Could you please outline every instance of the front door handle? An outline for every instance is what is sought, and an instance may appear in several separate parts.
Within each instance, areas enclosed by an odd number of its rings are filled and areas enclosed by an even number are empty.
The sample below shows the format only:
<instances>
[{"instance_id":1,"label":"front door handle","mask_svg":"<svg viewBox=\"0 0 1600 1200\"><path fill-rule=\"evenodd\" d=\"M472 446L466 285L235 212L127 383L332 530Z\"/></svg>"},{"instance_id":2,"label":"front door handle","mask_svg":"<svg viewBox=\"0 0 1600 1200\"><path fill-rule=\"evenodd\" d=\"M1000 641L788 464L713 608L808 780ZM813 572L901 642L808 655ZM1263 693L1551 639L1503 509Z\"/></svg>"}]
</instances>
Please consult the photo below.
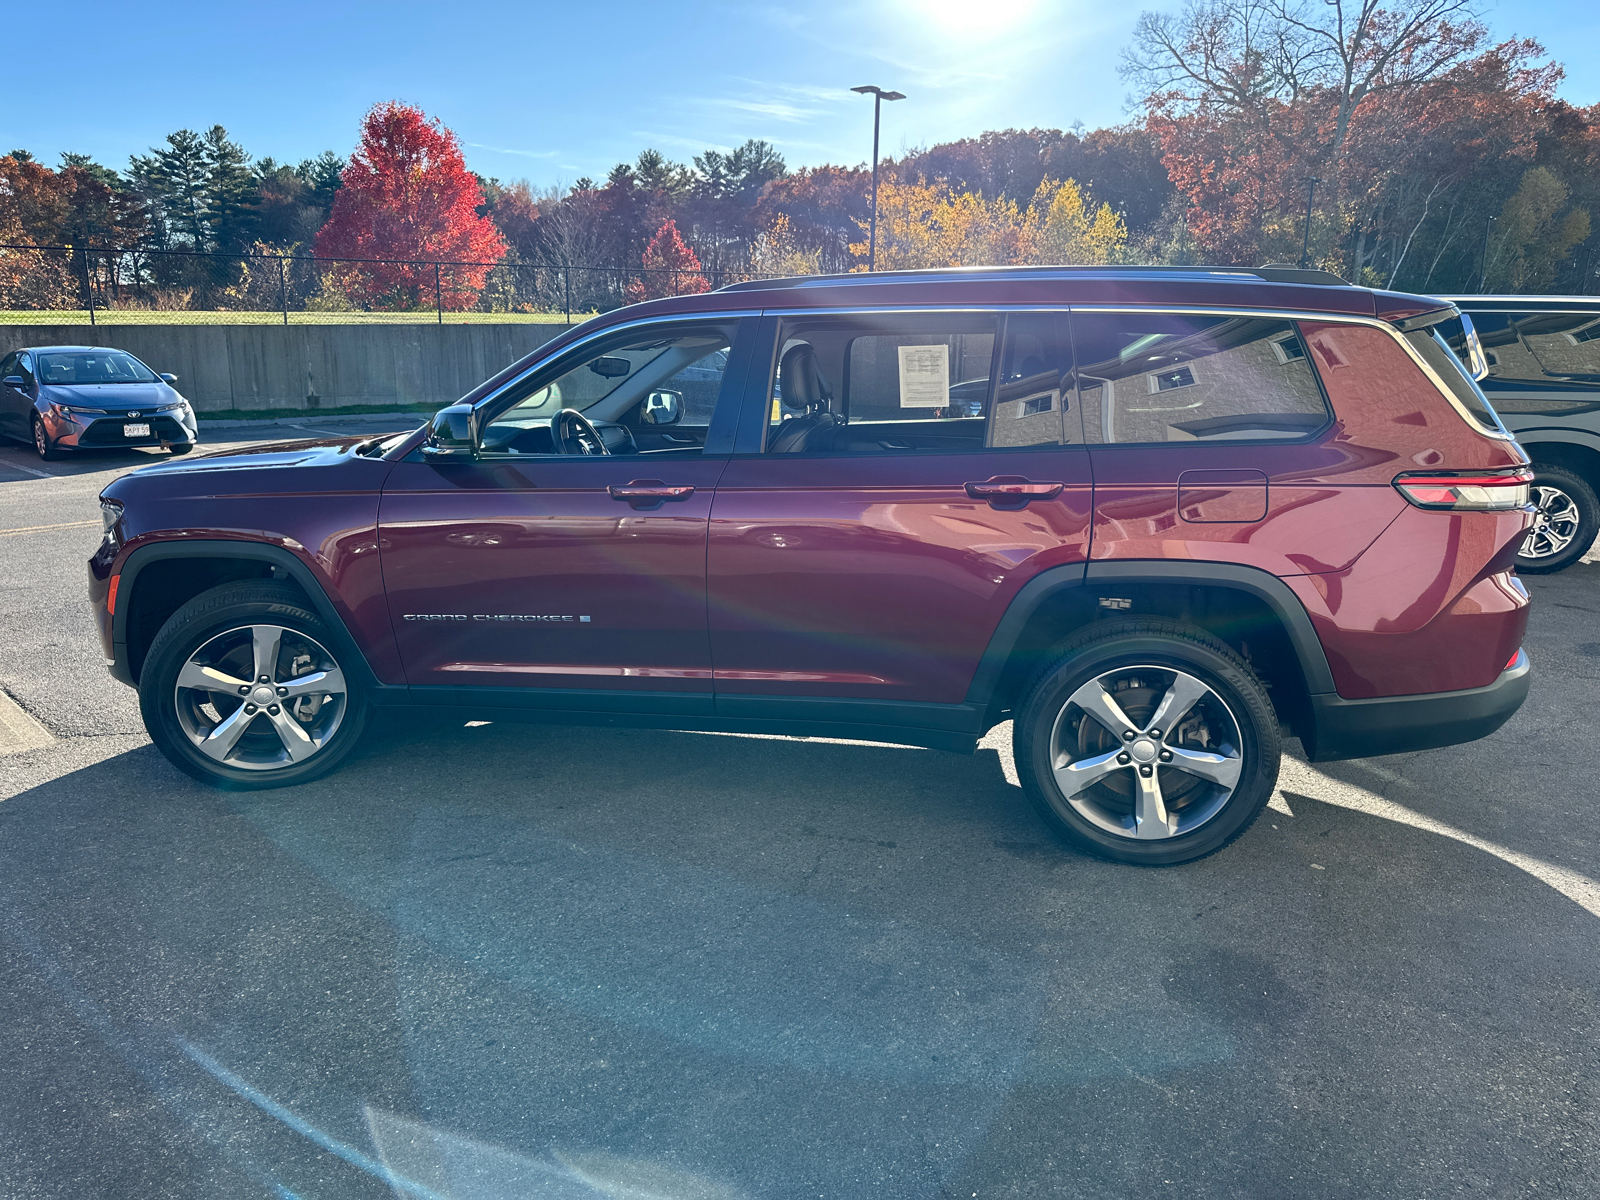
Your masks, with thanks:
<instances>
[{"instance_id":1,"label":"front door handle","mask_svg":"<svg viewBox=\"0 0 1600 1200\"><path fill-rule=\"evenodd\" d=\"M966 492L970 498L986 500L992 508L1003 510L1015 510L1023 508L1034 499L1053 499L1064 490L1065 484L1061 482L1034 482L1019 476L995 476L986 481L968 482L964 485Z\"/></svg>"},{"instance_id":2,"label":"front door handle","mask_svg":"<svg viewBox=\"0 0 1600 1200\"><path fill-rule=\"evenodd\" d=\"M636 510L654 509L669 501L682 501L694 493L695 487L687 485L670 486L657 479L638 479L630 482L626 485L610 485L607 489L612 499L627 502Z\"/></svg>"}]
</instances>

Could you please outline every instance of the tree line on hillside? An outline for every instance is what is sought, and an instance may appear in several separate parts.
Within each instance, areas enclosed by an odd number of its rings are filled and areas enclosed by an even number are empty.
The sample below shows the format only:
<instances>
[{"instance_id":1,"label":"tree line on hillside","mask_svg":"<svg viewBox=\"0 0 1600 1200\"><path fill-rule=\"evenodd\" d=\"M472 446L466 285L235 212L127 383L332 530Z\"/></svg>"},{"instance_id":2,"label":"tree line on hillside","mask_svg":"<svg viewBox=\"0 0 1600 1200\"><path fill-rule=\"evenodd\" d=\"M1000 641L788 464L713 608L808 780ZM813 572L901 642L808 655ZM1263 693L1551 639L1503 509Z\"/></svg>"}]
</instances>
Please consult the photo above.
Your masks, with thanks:
<instances>
[{"instance_id":1,"label":"tree line on hillside","mask_svg":"<svg viewBox=\"0 0 1600 1200\"><path fill-rule=\"evenodd\" d=\"M1563 72L1530 40L1493 43L1464 0L1193 0L1178 14L1144 14L1122 70L1145 95L1137 118L1112 130L1000 130L884 160L879 202L878 268L1020 263L1313 264L1365 284L1428 292L1593 290L1599 234L1590 218L1600 200L1600 105L1577 109L1555 96ZM294 166L253 158L221 128L175 133L119 173L75 154L50 169L20 150L0 159L0 243L101 248L119 252L48 259L0 249L0 307L76 306L90 289L123 288L132 302L213 307L440 308L509 311L568 306L583 311L748 277L860 270L866 255L870 170L833 164L792 170L772 144L757 139L677 163L651 148L599 179L548 190L469 174L454 134L413 107L388 102L368 112L350 159L329 152Z\"/></svg>"}]
</instances>

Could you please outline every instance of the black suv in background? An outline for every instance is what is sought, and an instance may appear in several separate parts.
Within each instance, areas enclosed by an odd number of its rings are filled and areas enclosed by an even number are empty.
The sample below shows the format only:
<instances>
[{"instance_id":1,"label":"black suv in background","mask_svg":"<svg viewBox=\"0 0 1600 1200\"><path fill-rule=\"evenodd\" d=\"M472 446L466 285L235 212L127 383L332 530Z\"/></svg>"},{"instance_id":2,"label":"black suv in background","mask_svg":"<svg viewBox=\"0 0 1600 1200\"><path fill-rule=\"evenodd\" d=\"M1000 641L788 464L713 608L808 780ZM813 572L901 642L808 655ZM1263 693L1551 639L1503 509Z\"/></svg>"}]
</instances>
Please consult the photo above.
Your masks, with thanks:
<instances>
[{"instance_id":1,"label":"black suv in background","mask_svg":"<svg viewBox=\"0 0 1600 1200\"><path fill-rule=\"evenodd\" d=\"M1536 477L1532 492L1539 516L1516 560L1519 573L1550 573L1574 564L1591 548L1600 529L1600 302L1600 297L1461 296L1448 298L1474 323L1487 361L1488 375L1480 381L1483 392L1530 457Z\"/></svg>"}]
</instances>

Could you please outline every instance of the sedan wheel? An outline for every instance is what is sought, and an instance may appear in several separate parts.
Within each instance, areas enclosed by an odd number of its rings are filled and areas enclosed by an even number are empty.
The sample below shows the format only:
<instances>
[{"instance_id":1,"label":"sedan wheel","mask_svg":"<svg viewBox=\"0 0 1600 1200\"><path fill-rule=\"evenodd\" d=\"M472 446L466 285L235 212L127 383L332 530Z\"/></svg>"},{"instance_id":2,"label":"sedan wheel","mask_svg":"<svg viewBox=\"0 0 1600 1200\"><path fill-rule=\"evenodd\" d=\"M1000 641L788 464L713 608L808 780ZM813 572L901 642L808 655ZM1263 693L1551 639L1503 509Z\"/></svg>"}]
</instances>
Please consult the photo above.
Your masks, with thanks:
<instances>
[{"instance_id":1,"label":"sedan wheel","mask_svg":"<svg viewBox=\"0 0 1600 1200\"><path fill-rule=\"evenodd\" d=\"M41 460L48 461L58 461L62 454L51 440L41 418L36 413L31 420L34 447Z\"/></svg>"}]
</instances>

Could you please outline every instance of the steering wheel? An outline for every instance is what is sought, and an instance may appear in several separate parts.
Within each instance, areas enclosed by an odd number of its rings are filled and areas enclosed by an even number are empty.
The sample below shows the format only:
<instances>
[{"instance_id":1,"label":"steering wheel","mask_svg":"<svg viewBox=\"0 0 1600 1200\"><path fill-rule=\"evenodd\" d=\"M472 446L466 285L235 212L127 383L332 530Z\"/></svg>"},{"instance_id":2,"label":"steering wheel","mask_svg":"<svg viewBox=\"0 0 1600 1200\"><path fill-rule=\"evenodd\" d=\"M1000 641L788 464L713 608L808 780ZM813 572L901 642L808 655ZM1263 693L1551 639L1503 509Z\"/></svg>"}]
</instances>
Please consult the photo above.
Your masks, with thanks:
<instances>
[{"instance_id":1,"label":"steering wheel","mask_svg":"<svg viewBox=\"0 0 1600 1200\"><path fill-rule=\"evenodd\" d=\"M594 425L578 409L564 408L552 419L551 432L556 452L562 454L609 455L610 451Z\"/></svg>"}]
</instances>

